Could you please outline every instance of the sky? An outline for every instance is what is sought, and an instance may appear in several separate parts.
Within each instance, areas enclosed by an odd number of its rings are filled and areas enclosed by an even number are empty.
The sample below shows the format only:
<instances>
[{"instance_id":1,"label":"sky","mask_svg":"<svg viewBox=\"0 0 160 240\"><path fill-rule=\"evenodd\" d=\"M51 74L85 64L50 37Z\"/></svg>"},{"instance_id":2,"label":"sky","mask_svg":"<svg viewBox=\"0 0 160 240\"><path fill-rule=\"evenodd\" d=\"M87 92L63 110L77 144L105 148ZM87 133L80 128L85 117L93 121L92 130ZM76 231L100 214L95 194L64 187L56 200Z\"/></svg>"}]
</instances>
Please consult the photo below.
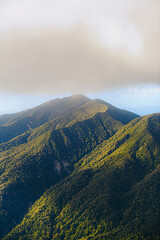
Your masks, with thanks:
<instances>
[{"instance_id":1,"label":"sky","mask_svg":"<svg viewBox=\"0 0 160 240\"><path fill-rule=\"evenodd\" d=\"M26 0L0 0L0 114L20 111L27 108L33 107L53 98L67 96L77 93L81 93L93 98L101 98L121 108L133 111L141 115L148 114L154 112L160 112L160 0Z\"/></svg>"}]
</instances>

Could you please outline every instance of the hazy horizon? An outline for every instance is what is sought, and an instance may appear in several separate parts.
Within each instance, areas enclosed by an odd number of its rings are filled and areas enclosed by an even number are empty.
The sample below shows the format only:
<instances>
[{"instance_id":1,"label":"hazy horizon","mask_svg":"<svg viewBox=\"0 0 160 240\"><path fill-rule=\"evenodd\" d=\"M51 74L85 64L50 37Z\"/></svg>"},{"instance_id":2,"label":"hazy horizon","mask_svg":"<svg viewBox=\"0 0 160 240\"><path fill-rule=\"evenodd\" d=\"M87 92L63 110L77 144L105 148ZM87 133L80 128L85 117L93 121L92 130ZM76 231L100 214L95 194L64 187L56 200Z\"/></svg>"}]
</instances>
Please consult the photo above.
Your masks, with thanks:
<instances>
[{"instance_id":1,"label":"hazy horizon","mask_svg":"<svg viewBox=\"0 0 160 240\"><path fill-rule=\"evenodd\" d=\"M118 107L144 114L152 113L160 109L160 4L159 0L133 0L129 1L125 0L91 0L68 0L54 1L48 0L27 0L1 0L0 5L0 97L0 114L20 111L35 106L58 96L62 97L71 95L75 93L79 93L96 98L100 98Z\"/></svg>"},{"instance_id":2,"label":"hazy horizon","mask_svg":"<svg viewBox=\"0 0 160 240\"><path fill-rule=\"evenodd\" d=\"M146 91L144 95L143 101L139 102L141 98L141 93L144 89L140 89L135 92L135 89L131 91L126 91L126 89L122 89L110 92L110 91L106 93L107 92L96 94L82 94L90 98L91 100L96 99L100 99L105 101L119 108L127 110L133 112L142 116L143 115L151 114L160 112L160 97L158 93L154 93L154 100L152 99L150 103L150 99L153 93L153 89L150 93L150 88L149 88L147 93L147 89L146 88L145 91ZM6 95L0 96L0 111L0 115L14 113L29 109L37 106L51 100L58 98L68 97L75 94L67 94L65 95L55 95L51 96L43 95L44 96L32 95ZM5 107L2 100L1 99L5 99ZM80 94L82 93L78 93L76 94Z\"/></svg>"}]
</instances>

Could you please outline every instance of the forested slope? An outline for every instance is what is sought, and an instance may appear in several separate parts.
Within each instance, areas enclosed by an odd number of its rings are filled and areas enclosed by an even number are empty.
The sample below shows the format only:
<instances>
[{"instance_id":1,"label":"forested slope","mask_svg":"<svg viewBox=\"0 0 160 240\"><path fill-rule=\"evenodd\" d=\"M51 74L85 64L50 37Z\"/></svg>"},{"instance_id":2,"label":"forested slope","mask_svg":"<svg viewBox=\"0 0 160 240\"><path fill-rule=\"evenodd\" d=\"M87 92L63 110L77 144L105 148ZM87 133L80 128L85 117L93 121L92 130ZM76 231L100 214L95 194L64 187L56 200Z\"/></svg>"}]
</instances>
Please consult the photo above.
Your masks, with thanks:
<instances>
[{"instance_id":1,"label":"forested slope","mask_svg":"<svg viewBox=\"0 0 160 240\"><path fill-rule=\"evenodd\" d=\"M122 121L123 113L124 115L123 121L126 121L126 116L133 118L137 116L128 112L121 112L121 122L112 118L112 112L108 113L109 108L106 103L102 103L100 100L90 101L75 109L46 123L35 129L30 130L5 143L0 144L0 227L1 236L11 230L22 218L34 201L38 199L43 194L45 190L70 174L74 169L75 163L77 163L80 159L91 151L100 143L114 135L123 126Z\"/></svg>"},{"instance_id":2,"label":"forested slope","mask_svg":"<svg viewBox=\"0 0 160 240\"><path fill-rule=\"evenodd\" d=\"M159 239L160 230L160 189L159 191L160 178L160 114L153 114L153 115L142 117L134 120L123 127L107 140L104 141L88 154L74 164L74 170L72 174L46 191L42 197L30 208L28 213L19 225L12 230L4 239L31 239L127 239Z\"/></svg>"}]
</instances>

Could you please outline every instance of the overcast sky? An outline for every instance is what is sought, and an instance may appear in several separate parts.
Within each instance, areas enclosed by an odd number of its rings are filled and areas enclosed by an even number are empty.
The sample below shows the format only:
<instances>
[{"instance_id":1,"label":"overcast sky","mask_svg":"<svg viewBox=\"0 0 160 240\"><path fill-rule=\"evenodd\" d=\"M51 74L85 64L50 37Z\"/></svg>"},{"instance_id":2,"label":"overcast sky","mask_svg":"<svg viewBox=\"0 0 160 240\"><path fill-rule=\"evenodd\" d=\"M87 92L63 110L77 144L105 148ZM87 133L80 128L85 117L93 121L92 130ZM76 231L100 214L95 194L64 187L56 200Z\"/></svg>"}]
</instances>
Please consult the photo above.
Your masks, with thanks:
<instances>
[{"instance_id":1,"label":"overcast sky","mask_svg":"<svg viewBox=\"0 0 160 240\"><path fill-rule=\"evenodd\" d=\"M0 0L0 90L1 96L19 94L24 95L64 95L72 93L81 93L93 95L98 95L106 91L116 91L123 88L135 93L136 89L144 96L144 91L152 91L152 94L160 94L160 0ZM139 90L139 85L144 87ZM152 90L148 90L152 86Z\"/></svg>"}]
</instances>

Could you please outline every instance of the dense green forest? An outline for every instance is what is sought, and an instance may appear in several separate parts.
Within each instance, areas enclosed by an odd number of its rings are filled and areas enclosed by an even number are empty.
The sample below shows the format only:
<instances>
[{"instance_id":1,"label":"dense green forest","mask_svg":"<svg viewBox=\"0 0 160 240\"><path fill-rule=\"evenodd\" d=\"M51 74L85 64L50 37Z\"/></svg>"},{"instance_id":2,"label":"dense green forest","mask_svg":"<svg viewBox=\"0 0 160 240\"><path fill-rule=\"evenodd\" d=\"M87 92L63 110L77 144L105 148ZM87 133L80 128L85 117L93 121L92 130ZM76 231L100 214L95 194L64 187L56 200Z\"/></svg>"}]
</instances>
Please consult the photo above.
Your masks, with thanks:
<instances>
[{"instance_id":1,"label":"dense green forest","mask_svg":"<svg viewBox=\"0 0 160 240\"><path fill-rule=\"evenodd\" d=\"M65 239L122 239L126 240L133 239L156 240L160 238L160 192L159 188L160 180L160 113L141 117L137 115L117 108L100 100L92 100L80 95L69 98L61 99L68 107L64 113L63 104L53 111L51 119L46 116L44 122L38 122L39 126L22 132L22 134L16 133L14 138L0 144L0 238L17 240L24 239ZM3 115L0 119L3 128L13 118ZM47 105L44 104L44 117L47 111ZM78 99L76 105L71 103Z\"/></svg>"}]
</instances>

